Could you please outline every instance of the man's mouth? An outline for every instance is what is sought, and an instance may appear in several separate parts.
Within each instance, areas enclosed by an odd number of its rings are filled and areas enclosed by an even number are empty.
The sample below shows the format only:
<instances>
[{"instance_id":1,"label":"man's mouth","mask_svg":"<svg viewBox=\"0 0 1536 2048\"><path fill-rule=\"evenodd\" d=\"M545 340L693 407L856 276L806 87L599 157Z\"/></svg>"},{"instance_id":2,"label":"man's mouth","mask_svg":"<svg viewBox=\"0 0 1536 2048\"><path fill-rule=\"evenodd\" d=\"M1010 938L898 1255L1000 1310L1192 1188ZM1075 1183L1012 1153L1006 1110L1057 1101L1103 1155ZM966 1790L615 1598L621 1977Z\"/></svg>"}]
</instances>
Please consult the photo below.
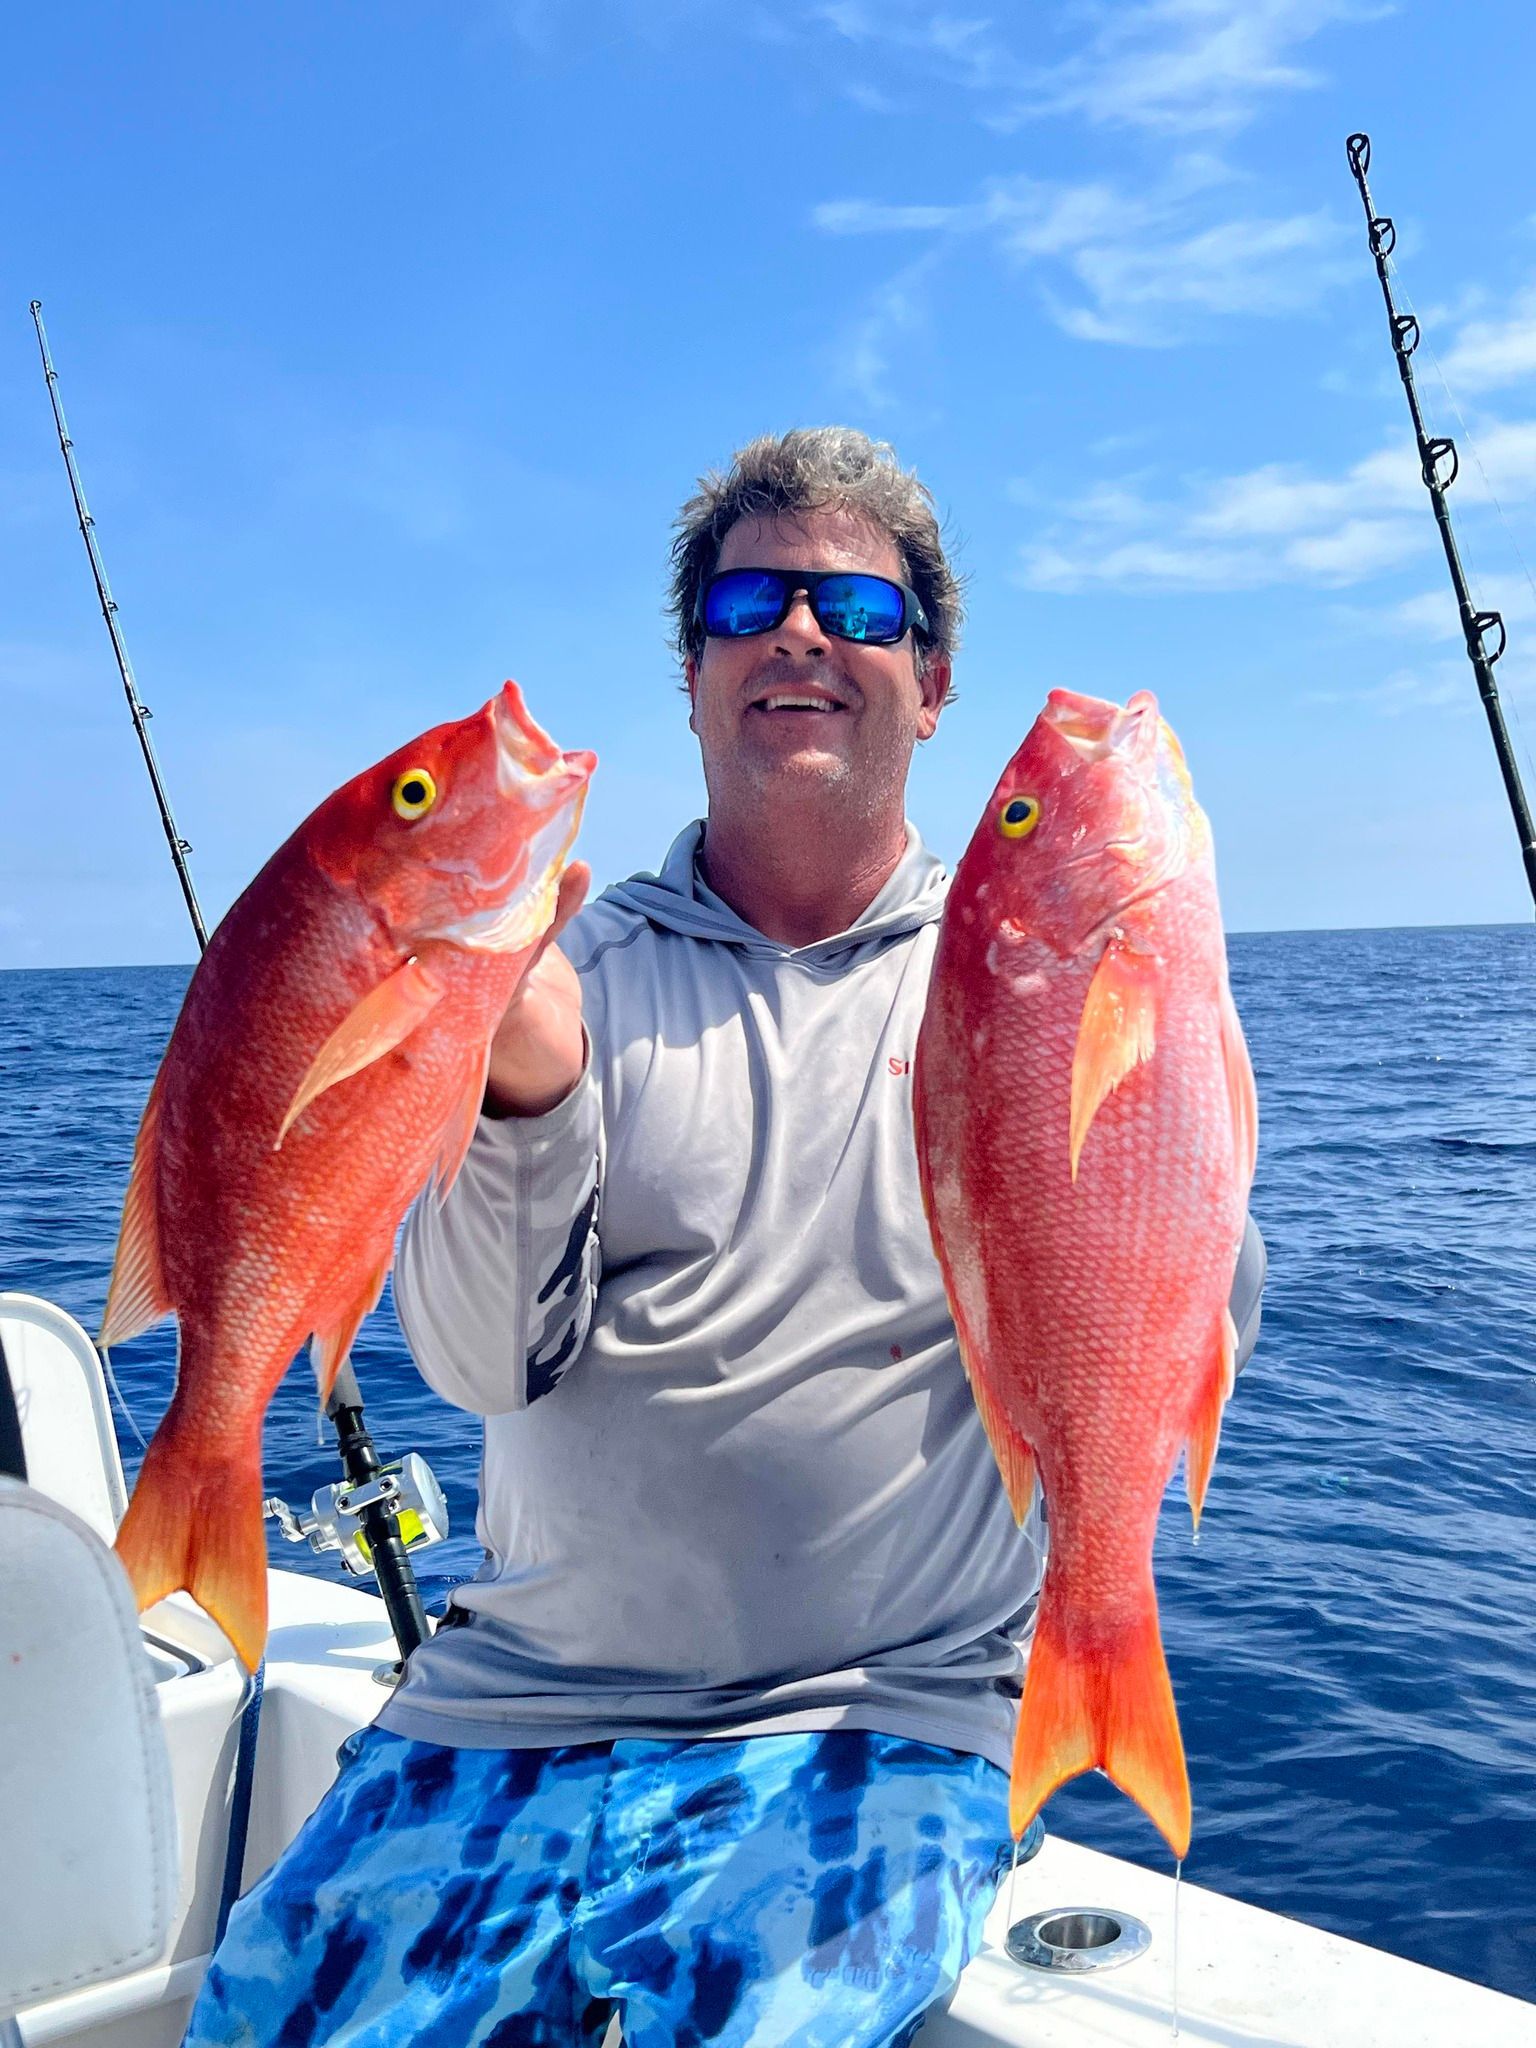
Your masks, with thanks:
<instances>
[{"instance_id":1,"label":"man's mouth","mask_svg":"<svg viewBox=\"0 0 1536 2048\"><path fill-rule=\"evenodd\" d=\"M838 701L823 695L777 688L751 701L750 709L767 713L788 713L808 712L825 715L839 712L847 708Z\"/></svg>"}]
</instances>

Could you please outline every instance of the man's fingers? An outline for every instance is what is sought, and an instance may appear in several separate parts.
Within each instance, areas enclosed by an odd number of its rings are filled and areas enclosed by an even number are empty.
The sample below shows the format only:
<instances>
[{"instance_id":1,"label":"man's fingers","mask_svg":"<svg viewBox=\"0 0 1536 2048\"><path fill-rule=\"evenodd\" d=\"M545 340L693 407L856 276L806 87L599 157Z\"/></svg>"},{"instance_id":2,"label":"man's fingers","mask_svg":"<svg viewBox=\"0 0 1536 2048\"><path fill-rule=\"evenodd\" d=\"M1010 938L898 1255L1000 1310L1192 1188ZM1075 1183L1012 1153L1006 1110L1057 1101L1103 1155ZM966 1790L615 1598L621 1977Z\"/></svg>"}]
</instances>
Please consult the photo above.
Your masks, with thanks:
<instances>
[{"instance_id":1,"label":"man's fingers","mask_svg":"<svg viewBox=\"0 0 1536 2048\"><path fill-rule=\"evenodd\" d=\"M586 862L578 860L568 864L561 877L555 914L544 944L553 943L582 907L591 881L591 868Z\"/></svg>"},{"instance_id":2,"label":"man's fingers","mask_svg":"<svg viewBox=\"0 0 1536 2048\"><path fill-rule=\"evenodd\" d=\"M559 883L555 913L550 925L531 952L520 977L512 999L514 1005L547 950L582 907L591 878L590 866L582 861L574 861L564 870Z\"/></svg>"}]
</instances>

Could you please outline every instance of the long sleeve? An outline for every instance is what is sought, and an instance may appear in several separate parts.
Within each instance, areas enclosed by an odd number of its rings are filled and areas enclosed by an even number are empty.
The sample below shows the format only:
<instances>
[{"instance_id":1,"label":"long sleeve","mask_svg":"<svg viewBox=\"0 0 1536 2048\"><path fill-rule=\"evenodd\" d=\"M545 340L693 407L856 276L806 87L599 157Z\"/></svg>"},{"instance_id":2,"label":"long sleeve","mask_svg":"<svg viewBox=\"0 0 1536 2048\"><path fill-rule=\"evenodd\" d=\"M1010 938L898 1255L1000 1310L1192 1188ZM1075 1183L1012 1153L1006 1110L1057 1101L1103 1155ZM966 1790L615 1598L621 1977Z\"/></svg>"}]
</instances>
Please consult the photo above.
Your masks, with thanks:
<instances>
[{"instance_id":1,"label":"long sleeve","mask_svg":"<svg viewBox=\"0 0 1536 2048\"><path fill-rule=\"evenodd\" d=\"M394 1271L395 1308L414 1359L426 1382L449 1402L476 1414L493 1415L523 1409L553 1387L586 1338L601 1265L597 1233L600 1098L590 1058L573 1094L542 1118L481 1119L459 1177L442 1206L431 1191L420 1197L405 1222Z\"/></svg>"},{"instance_id":2,"label":"long sleeve","mask_svg":"<svg viewBox=\"0 0 1536 2048\"><path fill-rule=\"evenodd\" d=\"M1235 1364L1239 1372L1246 1365L1256 1345L1260 1331L1263 1290L1267 1275L1267 1254L1264 1242L1250 1213L1247 1219L1230 1295L1230 1309L1237 1336Z\"/></svg>"}]
</instances>

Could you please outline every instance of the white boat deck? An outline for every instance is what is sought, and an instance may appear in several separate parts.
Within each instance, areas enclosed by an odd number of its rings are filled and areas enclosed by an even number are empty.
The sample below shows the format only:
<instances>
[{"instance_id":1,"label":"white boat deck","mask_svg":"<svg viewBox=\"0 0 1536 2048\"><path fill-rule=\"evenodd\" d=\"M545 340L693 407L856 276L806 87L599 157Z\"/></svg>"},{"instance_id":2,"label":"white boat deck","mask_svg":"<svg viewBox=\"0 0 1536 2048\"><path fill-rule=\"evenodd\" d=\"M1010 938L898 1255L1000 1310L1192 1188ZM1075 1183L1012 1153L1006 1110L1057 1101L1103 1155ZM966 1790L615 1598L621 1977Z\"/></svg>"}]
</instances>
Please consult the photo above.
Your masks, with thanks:
<instances>
[{"instance_id":1,"label":"white boat deck","mask_svg":"<svg viewBox=\"0 0 1536 2048\"><path fill-rule=\"evenodd\" d=\"M1187 1884L1180 1897L1179 2041L1205 2048L1536 2048L1536 2007ZM934 2016L920 2036L925 2048L1147 2048L1173 2041L1173 1885L1170 1879L1051 1837L1038 1856L1017 1872L1014 1917L1073 1907L1133 1914L1152 1930L1147 1952L1116 1968L1082 1976L1034 1971L1006 1954L1007 1884L988 1923L987 1940L943 2014ZM385 1696L372 1671L394 1655L381 1602L369 1595L291 1573L271 1574L272 1626L245 1874L250 1884L286 1844L331 1781L339 1741L376 1714ZM161 1683L160 1693L176 1771L186 1885L168 1962L115 1984L31 2009L21 2022L27 2048L66 2042L89 2048L174 2048L204 1970L220 1871L240 1674L227 1660ZM189 1608L169 1602L146 1619L159 1635L206 1650L215 1633Z\"/></svg>"}]
</instances>

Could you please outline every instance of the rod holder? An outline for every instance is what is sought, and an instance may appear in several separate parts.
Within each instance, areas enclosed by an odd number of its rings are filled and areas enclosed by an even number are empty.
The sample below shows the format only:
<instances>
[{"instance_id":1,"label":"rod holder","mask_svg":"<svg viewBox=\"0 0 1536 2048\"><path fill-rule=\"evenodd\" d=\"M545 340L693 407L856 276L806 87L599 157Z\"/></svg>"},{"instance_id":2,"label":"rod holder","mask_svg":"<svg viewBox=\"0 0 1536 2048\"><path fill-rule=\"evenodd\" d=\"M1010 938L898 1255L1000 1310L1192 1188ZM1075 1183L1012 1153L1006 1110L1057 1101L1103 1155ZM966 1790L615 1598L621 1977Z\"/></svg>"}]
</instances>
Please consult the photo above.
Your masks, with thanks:
<instances>
[{"instance_id":1,"label":"rod holder","mask_svg":"<svg viewBox=\"0 0 1536 2048\"><path fill-rule=\"evenodd\" d=\"M1056 1907L1029 1916L1012 1925L1005 1941L1008 1954L1016 1962L1027 1968L1060 1973L1082 1975L1118 1967L1144 1953L1152 1943L1148 1925L1128 1914L1098 1907Z\"/></svg>"}]
</instances>

